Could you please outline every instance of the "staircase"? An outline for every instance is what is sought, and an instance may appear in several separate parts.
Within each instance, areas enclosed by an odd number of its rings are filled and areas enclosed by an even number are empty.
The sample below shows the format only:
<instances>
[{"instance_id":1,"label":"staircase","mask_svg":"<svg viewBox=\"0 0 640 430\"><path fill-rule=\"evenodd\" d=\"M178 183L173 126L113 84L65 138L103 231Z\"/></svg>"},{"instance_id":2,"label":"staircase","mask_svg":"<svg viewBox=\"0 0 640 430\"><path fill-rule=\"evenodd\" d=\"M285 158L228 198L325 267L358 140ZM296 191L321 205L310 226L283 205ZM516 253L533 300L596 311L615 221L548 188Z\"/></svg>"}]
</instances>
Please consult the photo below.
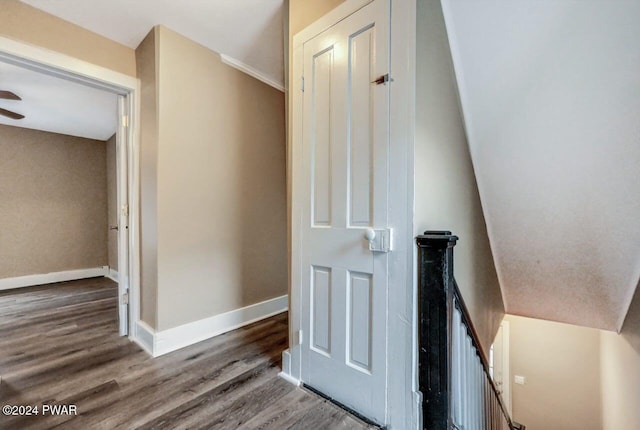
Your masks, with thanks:
<instances>
[{"instance_id":1,"label":"staircase","mask_svg":"<svg viewBox=\"0 0 640 430\"><path fill-rule=\"evenodd\" d=\"M513 422L490 375L488 363L480 345L479 339L453 275L453 249L458 238L447 231L428 231L416 238L419 252L419 386L422 393L423 430L524 430L524 426Z\"/></svg>"}]
</instances>

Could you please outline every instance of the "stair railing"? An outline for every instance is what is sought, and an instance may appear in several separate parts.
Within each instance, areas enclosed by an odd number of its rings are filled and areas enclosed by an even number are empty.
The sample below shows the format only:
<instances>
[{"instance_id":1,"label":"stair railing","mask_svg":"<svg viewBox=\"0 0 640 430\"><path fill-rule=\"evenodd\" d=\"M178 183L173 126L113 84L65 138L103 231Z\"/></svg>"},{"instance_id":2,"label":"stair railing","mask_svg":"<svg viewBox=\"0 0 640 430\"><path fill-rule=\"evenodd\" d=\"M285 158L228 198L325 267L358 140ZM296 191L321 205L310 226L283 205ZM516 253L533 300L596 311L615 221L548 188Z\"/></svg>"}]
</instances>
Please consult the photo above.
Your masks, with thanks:
<instances>
[{"instance_id":1,"label":"stair railing","mask_svg":"<svg viewBox=\"0 0 640 430\"><path fill-rule=\"evenodd\" d=\"M423 430L525 430L523 426L512 421L489 371L489 366L480 344L478 336L453 275L453 248L459 238L447 231L428 231L417 237L419 265L419 385L422 394Z\"/></svg>"}]
</instances>

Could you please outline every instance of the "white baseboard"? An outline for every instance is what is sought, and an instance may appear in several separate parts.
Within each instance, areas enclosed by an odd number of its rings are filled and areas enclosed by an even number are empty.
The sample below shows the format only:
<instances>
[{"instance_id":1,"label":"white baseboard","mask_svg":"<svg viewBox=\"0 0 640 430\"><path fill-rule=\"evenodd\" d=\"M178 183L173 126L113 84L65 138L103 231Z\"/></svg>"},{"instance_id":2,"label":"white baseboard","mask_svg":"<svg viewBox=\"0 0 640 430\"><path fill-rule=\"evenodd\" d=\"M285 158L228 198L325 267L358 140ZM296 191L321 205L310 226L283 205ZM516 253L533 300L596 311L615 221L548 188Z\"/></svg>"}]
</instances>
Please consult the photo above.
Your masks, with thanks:
<instances>
[{"instance_id":1,"label":"white baseboard","mask_svg":"<svg viewBox=\"0 0 640 430\"><path fill-rule=\"evenodd\" d=\"M288 295L279 297L201 320L186 324L173 328L157 332L142 321L137 322L135 340L139 345L153 356L157 357L194 344L277 314L288 311Z\"/></svg>"},{"instance_id":2,"label":"white baseboard","mask_svg":"<svg viewBox=\"0 0 640 430\"><path fill-rule=\"evenodd\" d=\"M154 346L154 342L155 332L153 328L149 327L146 323L142 321L138 321L136 324L136 329L134 334L133 339L138 345L148 353L153 356Z\"/></svg>"},{"instance_id":3,"label":"white baseboard","mask_svg":"<svg viewBox=\"0 0 640 430\"><path fill-rule=\"evenodd\" d=\"M291 355L288 349L282 352L282 371L278 375L279 377L292 384L296 386L301 386L301 381L291 375Z\"/></svg>"},{"instance_id":4,"label":"white baseboard","mask_svg":"<svg viewBox=\"0 0 640 430\"><path fill-rule=\"evenodd\" d=\"M109 267L108 272L106 276L115 282L118 283L119 276L118 271L115 270Z\"/></svg>"},{"instance_id":5,"label":"white baseboard","mask_svg":"<svg viewBox=\"0 0 640 430\"><path fill-rule=\"evenodd\" d=\"M44 274L29 275L25 276L0 279L0 291L4 290L34 286L53 283L77 280L95 277L108 276L108 266L103 266L94 268L56 272Z\"/></svg>"},{"instance_id":6,"label":"white baseboard","mask_svg":"<svg viewBox=\"0 0 640 430\"><path fill-rule=\"evenodd\" d=\"M288 375L291 375L291 358L292 360L291 354L289 349L286 350L282 352L282 372Z\"/></svg>"},{"instance_id":7,"label":"white baseboard","mask_svg":"<svg viewBox=\"0 0 640 430\"><path fill-rule=\"evenodd\" d=\"M423 397L421 391L414 391L412 392L414 403L414 411L422 411L423 405L422 401ZM414 430L421 430L425 427L423 427L422 413L418 413L417 419L415 421L416 426Z\"/></svg>"},{"instance_id":8,"label":"white baseboard","mask_svg":"<svg viewBox=\"0 0 640 430\"><path fill-rule=\"evenodd\" d=\"M296 386L301 386L301 381L295 378L289 374L283 371L278 373L278 376L288 382Z\"/></svg>"}]
</instances>

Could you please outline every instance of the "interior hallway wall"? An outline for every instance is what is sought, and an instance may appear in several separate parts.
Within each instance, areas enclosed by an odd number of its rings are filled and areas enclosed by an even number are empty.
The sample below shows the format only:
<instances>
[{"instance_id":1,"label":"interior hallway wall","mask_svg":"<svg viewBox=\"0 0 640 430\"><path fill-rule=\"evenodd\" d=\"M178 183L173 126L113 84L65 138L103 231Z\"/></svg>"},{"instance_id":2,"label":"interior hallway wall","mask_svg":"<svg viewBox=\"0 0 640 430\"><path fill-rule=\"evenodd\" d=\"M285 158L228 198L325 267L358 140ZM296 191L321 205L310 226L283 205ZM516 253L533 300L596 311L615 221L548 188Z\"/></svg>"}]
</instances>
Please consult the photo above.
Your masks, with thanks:
<instances>
[{"instance_id":1,"label":"interior hallway wall","mask_svg":"<svg viewBox=\"0 0 640 430\"><path fill-rule=\"evenodd\" d=\"M0 35L54 51L116 71L131 76L136 76L136 67L134 50L126 46L97 34L16 0L2 0L0 10Z\"/></svg>"},{"instance_id":2,"label":"interior hallway wall","mask_svg":"<svg viewBox=\"0 0 640 430\"><path fill-rule=\"evenodd\" d=\"M297 33L345 1L346 0L289 0L289 37L291 38Z\"/></svg>"},{"instance_id":3,"label":"interior hallway wall","mask_svg":"<svg viewBox=\"0 0 640 430\"><path fill-rule=\"evenodd\" d=\"M138 64L143 87L141 172L142 192L143 255L142 310L156 306L142 319L158 332L287 294L284 97L283 93L221 62L220 55L164 27L155 28L139 48ZM157 264L155 294L144 294L154 287L150 265ZM156 244L155 251L150 245L154 240ZM153 224L155 206L157 218Z\"/></svg>"},{"instance_id":4,"label":"interior hallway wall","mask_svg":"<svg viewBox=\"0 0 640 430\"><path fill-rule=\"evenodd\" d=\"M0 125L0 278L6 278L78 269L94 268L107 265L107 223L106 156L105 142L10 126Z\"/></svg>"},{"instance_id":5,"label":"interior hallway wall","mask_svg":"<svg viewBox=\"0 0 640 430\"><path fill-rule=\"evenodd\" d=\"M157 255L158 251L157 197L158 167L158 66L157 26L150 32L136 49L136 67L141 84L140 129L140 150L139 154L140 166L140 319L153 328L157 328L157 299L158 277Z\"/></svg>"},{"instance_id":6,"label":"interior hallway wall","mask_svg":"<svg viewBox=\"0 0 640 430\"><path fill-rule=\"evenodd\" d=\"M601 373L602 395L603 430L614 430L638 428L640 420L640 289L637 289L622 329L621 334L610 332L601 332Z\"/></svg>"},{"instance_id":7,"label":"interior hallway wall","mask_svg":"<svg viewBox=\"0 0 640 430\"><path fill-rule=\"evenodd\" d=\"M510 322L510 360L513 419L526 426L527 430L602 430L600 362L600 330L534 319L507 315L505 319ZM515 374L526 377L525 386L513 383Z\"/></svg>"}]
</instances>

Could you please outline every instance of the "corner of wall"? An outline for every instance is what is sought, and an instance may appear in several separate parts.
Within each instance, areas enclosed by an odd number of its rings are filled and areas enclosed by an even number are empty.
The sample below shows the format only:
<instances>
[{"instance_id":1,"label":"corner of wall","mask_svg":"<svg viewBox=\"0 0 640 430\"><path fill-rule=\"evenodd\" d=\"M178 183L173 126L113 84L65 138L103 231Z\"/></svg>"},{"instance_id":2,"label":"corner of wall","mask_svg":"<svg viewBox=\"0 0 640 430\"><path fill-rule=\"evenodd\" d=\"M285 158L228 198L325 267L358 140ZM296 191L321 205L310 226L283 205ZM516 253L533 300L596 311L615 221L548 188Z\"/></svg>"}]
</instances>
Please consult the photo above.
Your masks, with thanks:
<instances>
[{"instance_id":1,"label":"corner of wall","mask_svg":"<svg viewBox=\"0 0 640 430\"><path fill-rule=\"evenodd\" d=\"M603 418L603 430L615 430L625 428L636 428L640 420L640 410L637 406L640 402L640 288L638 288L633 298L620 334L613 332L600 331L601 383L601 394Z\"/></svg>"},{"instance_id":2,"label":"corner of wall","mask_svg":"<svg viewBox=\"0 0 640 430\"><path fill-rule=\"evenodd\" d=\"M417 30L415 160L415 209L416 235L425 229L450 229L461 238L454 251L456 277L462 293L481 338L483 348L488 352L505 312L504 301L489 238L463 118L443 12L439 1L418 2L416 16L418 21Z\"/></svg>"},{"instance_id":3,"label":"corner of wall","mask_svg":"<svg viewBox=\"0 0 640 430\"><path fill-rule=\"evenodd\" d=\"M144 349L154 357L161 356L242 327L285 312L288 308L288 297L286 295L207 318L164 330L159 330L142 321L137 322L135 341Z\"/></svg>"},{"instance_id":4,"label":"corner of wall","mask_svg":"<svg viewBox=\"0 0 640 430\"><path fill-rule=\"evenodd\" d=\"M140 319L154 329L158 328L157 311L157 289L157 250L158 246L157 231L158 226L157 211L157 176L158 142L158 46L157 27L153 27L135 50L138 74L141 84L140 149L140 169L141 207L140 230L141 256Z\"/></svg>"}]
</instances>

